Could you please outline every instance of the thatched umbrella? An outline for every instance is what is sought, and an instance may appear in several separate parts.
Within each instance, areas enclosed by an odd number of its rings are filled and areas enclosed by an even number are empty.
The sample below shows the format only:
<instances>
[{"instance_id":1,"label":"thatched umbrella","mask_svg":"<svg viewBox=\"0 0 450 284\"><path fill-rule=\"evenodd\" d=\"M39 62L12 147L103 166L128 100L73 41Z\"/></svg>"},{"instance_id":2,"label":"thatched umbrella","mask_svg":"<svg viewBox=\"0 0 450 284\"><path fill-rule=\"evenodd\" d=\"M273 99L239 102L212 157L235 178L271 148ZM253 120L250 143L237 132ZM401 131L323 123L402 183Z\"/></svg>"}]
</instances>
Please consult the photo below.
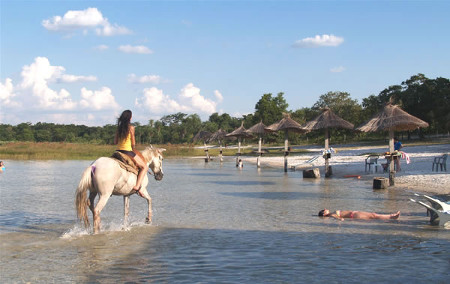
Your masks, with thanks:
<instances>
[{"instance_id":1,"label":"thatched umbrella","mask_svg":"<svg viewBox=\"0 0 450 284\"><path fill-rule=\"evenodd\" d=\"M288 132L290 131L299 133L303 133L307 132L300 124L291 118L290 118L289 114L284 114L284 118L278 122L271 125L265 128L266 130L270 132L274 132L284 130L285 134L285 145L284 166L284 171L287 172L287 155L289 154L288 139Z\"/></svg>"},{"instance_id":2,"label":"thatched umbrella","mask_svg":"<svg viewBox=\"0 0 450 284\"><path fill-rule=\"evenodd\" d=\"M219 154L219 158L221 162L223 161L222 152L222 142L225 138L227 134L227 132L221 129L219 129L219 130L215 132L209 137L208 141L218 141L219 143L220 150Z\"/></svg>"},{"instance_id":3,"label":"thatched umbrella","mask_svg":"<svg viewBox=\"0 0 450 284\"><path fill-rule=\"evenodd\" d=\"M241 150L240 152L241 146L241 138L245 137L243 138L251 137L251 134L247 132L243 125L243 122L242 122L240 127L236 129L230 133L225 136L228 137L236 137L238 140L238 151L236 159L236 164L237 166L239 161L239 157L241 154Z\"/></svg>"},{"instance_id":4,"label":"thatched umbrella","mask_svg":"<svg viewBox=\"0 0 450 284\"><path fill-rule=\"evenodd\" d=\"M207 147L206 142L209 138L211 136L211 132L207 131L200 130L193 138L194 142L195 142L200 140L204 142L204 146L205 156L206 154L205 162L207 162L211 159L210 158Z\"/></svg>"},{"instance_id":5,"label":"thatched umbrella","mask_svg":"<svg viewBox=\"0 0 450 284\"><path fill-rule=\"evenodd\" d=\"M411 115L404 111L400 107L393 105L389 102L384 108L384 109L374 116L368 121L356 129L360 131L367 132L389 131L389 151L391 155L394 151L394 131L401 131L414 130L421 127L427 127L430 125L428 123L416 117ZM390 162L390 166L389 181L391 186L394 185L395 172L394 165L394 160L392 156Z\"/></svg>"},{"instance_id":6,"label":"thatched umbrella","mask_svg":"<svg viewBox=\"0 0 450 284\"><path fill-rule=\"evenodd\" d=\"M306 123L302 126L307 130L310 131L322 129L325 129L325 176L327 177L331 176L331 172L329 166L329 160L328 162L329 157L328 153L329 147L329 133L328 128L338 128L353 129L355 125L343 119L338 116L327 107L322 110L322 113L313 120Z\"/></svg>"},{"instance_id":7,"label":"thatched umbrella","mask_svg":"<svg viewBox=\"0 0 450 284\"><path fill-rule=\"evenodd\" d=\"M258 134L259 137L258 150L257 166L259 169L260 165L260 158L262 154L261 148L262 140L262 135L268 131L265 130L266 126L267 125L264 125L262 121L260 123L256 124L248 129L247 132L251 133Z\"/></svg>"}]
</instances>

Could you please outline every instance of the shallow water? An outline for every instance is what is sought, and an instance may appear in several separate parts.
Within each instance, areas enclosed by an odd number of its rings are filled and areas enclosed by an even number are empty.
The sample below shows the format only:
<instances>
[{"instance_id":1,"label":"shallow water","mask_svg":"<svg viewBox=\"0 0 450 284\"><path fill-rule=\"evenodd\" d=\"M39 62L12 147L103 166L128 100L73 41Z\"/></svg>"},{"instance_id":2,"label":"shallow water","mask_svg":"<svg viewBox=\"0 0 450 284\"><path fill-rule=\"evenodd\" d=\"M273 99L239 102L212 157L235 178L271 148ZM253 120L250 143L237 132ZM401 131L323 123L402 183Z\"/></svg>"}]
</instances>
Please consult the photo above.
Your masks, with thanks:
<instances>
[{"instance_id":1,"label":"shallow water","mask_svg":"<svg viewBox=\"0 0 450 284\"><path fill-rule=\"evenodd\" d=\"M369 180L330 178L332 179L304 180L299 172L284 173L282 169L264 168L257 170L254 165L247 164L241 171L234 166L234 160L230 158L221 164L215 160L206 164L202 159L165 160L165 178L159 182L151 179L149 191L153 200L153 225L145 225L146 201L135 195L131 197L130 227L123 229L123 198L111 197L102 213L103 233L92 236L77 223L74 205L74 193L82 172L91 163L84 161L7 161L7 170L0 175L1 208L0 213L1 268L0 280L4 283L77 282L110 283L124 282L207 283L288 283L328 281L333 282L418 282L444 283L448 279L450 263L450 230L429 225L425 209L408 201L413 193L402 189L373 191ZM402 211L401 220L375 221L348 220L341 222L333 219L316 217L317 212L324 207L332 209L366 210L382 213Z\"/></svg>"}]
</instances>

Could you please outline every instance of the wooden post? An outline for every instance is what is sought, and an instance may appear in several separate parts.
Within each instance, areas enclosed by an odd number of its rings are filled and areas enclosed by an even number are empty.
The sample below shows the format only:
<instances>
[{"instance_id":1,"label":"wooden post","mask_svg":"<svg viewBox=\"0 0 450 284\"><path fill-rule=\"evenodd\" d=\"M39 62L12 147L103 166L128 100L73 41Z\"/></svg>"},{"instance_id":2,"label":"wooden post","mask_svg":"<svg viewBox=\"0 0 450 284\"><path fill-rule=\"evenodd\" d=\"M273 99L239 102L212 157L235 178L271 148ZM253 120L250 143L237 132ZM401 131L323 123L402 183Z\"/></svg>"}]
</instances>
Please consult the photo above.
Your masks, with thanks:
<instances>
[{"instance_id":1,"label":"wooden post","mask_svg":"<svg viewBox=\"0 0 450 284\"><path fill-rule=\"evenodd\" d=\"M205 141L204 144L204 148L206 149L204 149L206 157L205 160L205 162L209 162L210 158L206 143Z\"/></svg>"},{"instance_id":2,"label":"wooden post","mask_svg":"<svg viewBox=\"0 0 450 284\"><path fill-rule=\"evenodd\" d=\"M238 137L238 151L236 159L236 167L240 166L239 165L239 162L241 154L241 137Z\"/></svg>"},{"instance_id":3,"label":"wooden post","mask_svg":"<svg viewBox=\"0 0 450 284\"><path fill-rule=\"evenodd\" d=\"M394 151L394 132L393 130L389 130L389 151L391 155L389 170L389 184L390 186L394 186L395 182L395 172L394 159L392 155L392 154Z\"/></svg>"},{"instance_id":4,"label":"wooden post","mask_svg":"<svg viewBox=\"0 0 450 284\"><path fill-rule=\"evenodd\" d=\"M241 137L238 137L238 154L240 157L241 151Z\"/></svg>"},{"instance_id":5,"label":"wooden post","mask_svg":"<svg viewBox=\"0 0 450 284\"><path fill-rule=\"evenodd\" d=\"M285 146L284 163L284 172L287 172L288 164L287 156L288 154L288 131L286 128L285 133Z\"/></svg>"},{"instance_id":6,"label":"wooden post","mask_svg":"<svg viewBox=\"0 0 450 284\"><path fill-rule=\"evenodd\" d=\"M329 169L328 151L329 149L329 133L328 128L325 128L325 177L327 177L331 176L331 173Z\"/></svg>"},{"instance_id":7,"label":"wooden post","mask_svg":"<svg viewBox=\"0 0 450 284\"><path fill-rule=\"evenodd\" d=\"M260 168L260 164L261 152L262 148L261 150L262 139L260 135L259 140L258 151L257 164L257 168Z\"/></svg>"}]
</instances>

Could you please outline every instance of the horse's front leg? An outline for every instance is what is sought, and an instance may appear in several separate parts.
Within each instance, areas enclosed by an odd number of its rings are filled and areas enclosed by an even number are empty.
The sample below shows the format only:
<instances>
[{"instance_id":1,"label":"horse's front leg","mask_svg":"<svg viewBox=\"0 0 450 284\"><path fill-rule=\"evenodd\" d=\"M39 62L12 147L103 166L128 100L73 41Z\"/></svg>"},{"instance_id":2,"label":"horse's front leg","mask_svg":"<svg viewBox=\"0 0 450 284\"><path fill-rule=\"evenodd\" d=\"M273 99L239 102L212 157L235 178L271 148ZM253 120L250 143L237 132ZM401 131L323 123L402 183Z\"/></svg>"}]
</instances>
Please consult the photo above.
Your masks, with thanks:
<instances>
[{"instance_id":1,"label":"horse's front leg","mask_svg":"<svg viewBox=\"0 0 450 284\"><path fill-rule=\"evenodd\" d=\"M145 187L143 190L142 188L143 194L143 198L145 198L147 200L148 204L148 215L146 219L146 223L149 224L152 222L152 201L150 196Z\"/></svg>"},{"instance_id":2,"label":"horse's front leg","mask_svg":"<svg viewBox=\"0 0 450 284\"><path fill-rule=\"evenodd\" d=\"M124 226L123 224L124 228L125 229L128 225L129 208L129 196L124 196Z\"/></svg>"}]
</instances>

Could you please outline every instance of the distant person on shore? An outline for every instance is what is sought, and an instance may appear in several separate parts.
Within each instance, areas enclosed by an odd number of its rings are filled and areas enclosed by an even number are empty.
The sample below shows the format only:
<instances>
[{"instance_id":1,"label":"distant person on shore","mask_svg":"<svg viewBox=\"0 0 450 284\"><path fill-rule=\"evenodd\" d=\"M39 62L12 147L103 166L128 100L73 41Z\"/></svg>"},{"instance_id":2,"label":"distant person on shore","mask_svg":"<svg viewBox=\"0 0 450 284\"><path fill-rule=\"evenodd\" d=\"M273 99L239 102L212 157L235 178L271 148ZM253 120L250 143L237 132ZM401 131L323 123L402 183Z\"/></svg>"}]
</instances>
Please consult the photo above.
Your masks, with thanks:
<instances>
[{"instance_id":1,"label":"distant person on shore","mask_svg":"<svg viewBox=\"0 0 450 284\"><path fill-rule=\"evenodd\" d=\"M118 144L117 151L118 151L131 157L135 161L137 165L140 169L137 178L136 184L132 189L141 196L143 196L140 191L142 182L145 175L147 173L148 167L139 151L135 149L135 127L131 125L132 112L129 110L124 110L118 120L117 125L117 129L114 140L114 144Z\"/></svg>"},{"instance_id":2,"label":"distant person on shore","mask_svg":"<svg viewBox=\"0 0 450 284\"><path fill-rule=\"evenodd\" d=\"M392 219L398 219L400 215L400 211L397 212L392 214L380 214L371 212L359 211L336 210L335 212L331 212L331 211L327 209L322 209L324 210L319 211L318 216L321 217L332 217L342 221L344 221L344 218L357 219L362 219L366 220L373 219L381 219L385 220Z\"/></svg>"},{"instance_id":3,"label":"distant person on shore","mask_svg":"<svg viewBox=\"0 0 450 284\"><path fill-rule=\"evenodd\" d=\"M396 136L394 139L394 151L399 151L403 148L402 144Z\"/></svg>"},{"instance_id":4,"label":"distant person on shore","mask_svg":"<svg viewBox=\"0 0 450 284\"><path fill-rule=\"evenodd\" d=\"M4 162L2 161L0 161L0 172L6 171L5 170Z\"/></svg>"}]
</instances>

